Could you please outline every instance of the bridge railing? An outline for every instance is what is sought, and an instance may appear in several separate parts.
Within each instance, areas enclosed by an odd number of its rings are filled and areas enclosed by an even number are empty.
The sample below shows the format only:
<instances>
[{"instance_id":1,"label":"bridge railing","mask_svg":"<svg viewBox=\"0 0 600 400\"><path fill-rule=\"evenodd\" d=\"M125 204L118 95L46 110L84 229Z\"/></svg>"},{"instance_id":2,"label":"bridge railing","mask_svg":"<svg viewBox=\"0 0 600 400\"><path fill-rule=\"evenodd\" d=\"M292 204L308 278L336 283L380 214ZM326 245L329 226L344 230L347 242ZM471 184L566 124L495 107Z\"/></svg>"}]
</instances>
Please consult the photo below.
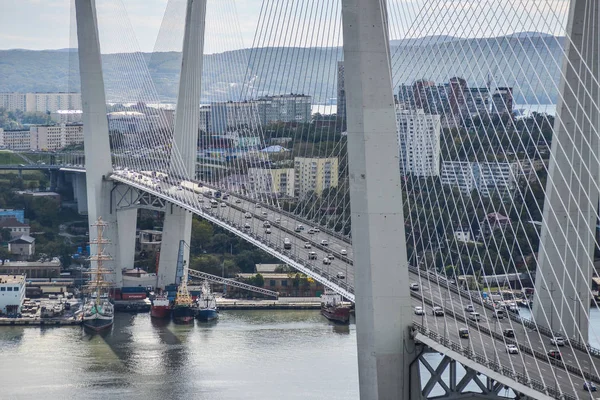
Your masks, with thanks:
<instances>
[{"instance_id":1,"label":"bridge railing","mask_svg":"<svg viewBox=\"0 0 600 400\"><path fill-rule=\"evenodd\" d=\"M426 336L447 348L473 361L535 390L546 394L556 399L573 400L578 399L575 396L561 392L555 388L549 387L542 382L530 378L524 374L515 372L513 369L505 367L495 361L475 352L469 348L452 341L435 331L431 330L416 322L413 323L414 330Z\"/></svg>"},{"instance_id":2,"label":"bridge railing","mask_svg":"<svg viewBox=\"0 0 600 400\"><path fill-rule=\"evenodd\" d=\"M454 293L458 294L487 309L492 311L496 309L490 304L484 301L479 295L475 296L472 296L471 292L458 288L456 285L449 282L444 278L440 278L435 272L422 270L416 267L409 265L409 270L427 279L428 280L448 289ZM536 330L546 336L551 338L560 334L554 333L551 330L544 326L536 324L533 320L521 317L521 316L513 312L508 311L507 314L510 319L521 324L529 329ZM570 345L574 348L587 353L596 358L600 358L600 350L580 342L574 339L568 339Z\"/></svg>"}]
</instances>

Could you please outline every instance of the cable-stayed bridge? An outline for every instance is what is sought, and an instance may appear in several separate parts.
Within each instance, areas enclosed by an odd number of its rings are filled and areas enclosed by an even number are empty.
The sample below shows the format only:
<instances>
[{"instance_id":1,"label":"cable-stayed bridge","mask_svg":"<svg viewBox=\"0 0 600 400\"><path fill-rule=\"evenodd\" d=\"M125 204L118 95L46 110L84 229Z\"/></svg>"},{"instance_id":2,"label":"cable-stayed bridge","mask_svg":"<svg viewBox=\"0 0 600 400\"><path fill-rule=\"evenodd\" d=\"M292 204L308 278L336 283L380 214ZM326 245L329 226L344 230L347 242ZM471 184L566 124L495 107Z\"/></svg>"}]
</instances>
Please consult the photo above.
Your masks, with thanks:
<instances>
[{"instance_id":1,"label":"cable-stayed bridge","mask_svg":"<svg viewBox=\"0 0 600 400\"><path fill-rule=\"evenodd\" d=\"M84 124L84 154L54 154L51 161L27 154L19 167L55 168L74 173L76 197L86 200L89 219L101 216L110 223L117 284L121 278L119 267L132 264L137 207L166 212L157 286L173 283L180 241L190 242L192 213L226 229L356 302L361 398L429 398L476 397L593 398L591 381L600 383L596 350L586 344L598 341L589 306L598 209L598 3L591 0L556 2L507 0L394 2L358 0L297 2L290 6L265 1L249 58L220 68L243 79L240 85L220 82L238 92L224 89L222 101L211 103L210 125L200 106L204 86L203 55L213 29L237 26L233 2L208 3L203 0L185 1L182 61L177 106L170 124L165 113L152 110L146 104L161 103L146 61L137 53L124 51L121 59L122 85L130 90L135 109L119 114L120 123L109 128L100 50L103 34L127 47L131 31L103 33L93 0L75 0ZM511 314L500 320L502 277L518 272L536 281L531 320ZM302 121L303 92L319 98L337 97L313 78L317 73L344 80L338 91L338 120ZM541 104L556 93L556 116L538 114L522 119L514 117L513 103ZM314 66L294 57L299 47L312 49ZM457 288L458 275L473 276L469 291ZM260 150L267 141L285 144L275 152ZM390 52L389 37L406 40L405 45ZM486 80L474 89L460 75ZM441 362L430 361L429 351L446 355ZM343 45L343 54L318 49ZM447 85L429 81L433 77L447 77ZM459 329L468 327L469 339L459 337ZM280 97L282 86L297 94ZM419 283L420 291L408 291L410 282ZM178 15L171 1L166 14ZM424 307L426 315L417 315L416 306ZM161 33L174 25L165 21ZM283 83L281 71L291 72ZM556 337L565 335L563 347Z\"/></svg>"}]
</instances>

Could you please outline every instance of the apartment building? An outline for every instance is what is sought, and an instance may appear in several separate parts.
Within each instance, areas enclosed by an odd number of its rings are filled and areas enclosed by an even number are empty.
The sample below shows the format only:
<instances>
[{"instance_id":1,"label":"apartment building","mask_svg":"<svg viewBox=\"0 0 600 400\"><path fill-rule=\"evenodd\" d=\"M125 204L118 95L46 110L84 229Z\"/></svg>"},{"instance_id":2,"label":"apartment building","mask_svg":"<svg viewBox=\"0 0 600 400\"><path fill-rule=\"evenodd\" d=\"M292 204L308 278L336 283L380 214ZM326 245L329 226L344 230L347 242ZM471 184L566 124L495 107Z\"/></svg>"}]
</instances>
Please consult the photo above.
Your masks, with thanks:
<instances>
[{"instance_id":1,"label":"apartment building","mask_svg":"<svg viewBox=\"0 0 600 400\"><path fill-rule=\"evenodd\" d=\"M320 196L324 190L338 186L338 157L324 158L311 158L297 157L294 159L295 181L295 195L301 197L308 193L313 192Z\"/></svg>"},{"instance_id":2,"label":"apartment building","mask_svg":"<svg viewBox=\"0 0 600 400\"><path fill-rule=\"evenodd\" d=\"M397 127L399 146L400 167L402 175L411 175L422 177L439 176L440 170L440 142L441 124L440 115L431 114L427 114L422 110L403 110L396 110Z\"/></svg>"},{"instance_id":3,"label":"apartment building","mask_svg":"<svg viewBox=\"0 0 600 400\"><path fill-rule=\"evenodd\" d=\"M254 193L275 194L282 196L294 197L295 181L295 172L293 168L279 168L275 169L263 168L248 168L248 179Z\"/></svg>"}]
</instances>

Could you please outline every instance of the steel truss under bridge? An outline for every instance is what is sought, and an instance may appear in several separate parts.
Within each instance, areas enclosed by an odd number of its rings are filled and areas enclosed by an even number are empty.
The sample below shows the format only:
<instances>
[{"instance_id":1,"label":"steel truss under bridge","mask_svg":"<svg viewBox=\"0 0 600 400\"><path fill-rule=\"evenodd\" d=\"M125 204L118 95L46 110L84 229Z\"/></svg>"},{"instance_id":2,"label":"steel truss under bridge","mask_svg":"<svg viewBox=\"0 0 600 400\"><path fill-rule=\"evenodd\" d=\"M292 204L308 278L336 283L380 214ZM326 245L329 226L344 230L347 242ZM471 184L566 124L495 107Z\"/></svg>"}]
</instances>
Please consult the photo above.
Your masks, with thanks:
<instances>
[{"instance_id":1,"label":"steel truss under bridge","mask_svg":"<svg viewBox=\"0 0 600 400\"><path fill-rule=\"evenodd\" d=\"M279 293L266 289L244 283L234 280L217 276L203 272L192 270L188 271L189 276L196 278L205 279L212 282L226 285L262 294L273 297L278 298Z\"/></svg>"},{"instance_id":2,"label":"steel truss under bridge","mask_svg":"<svg viewBox=\"0 0 600 400\"><path fill-rule=\"evenodd\" d=\"M112 205L111 210L115 209L117 210L121 209L140 208L157 211L165 211L167 202L163 199L145 191L138 190L128 185L119 183L115 183L113 188L115 204Z\"/></svg>"}]
</instances>

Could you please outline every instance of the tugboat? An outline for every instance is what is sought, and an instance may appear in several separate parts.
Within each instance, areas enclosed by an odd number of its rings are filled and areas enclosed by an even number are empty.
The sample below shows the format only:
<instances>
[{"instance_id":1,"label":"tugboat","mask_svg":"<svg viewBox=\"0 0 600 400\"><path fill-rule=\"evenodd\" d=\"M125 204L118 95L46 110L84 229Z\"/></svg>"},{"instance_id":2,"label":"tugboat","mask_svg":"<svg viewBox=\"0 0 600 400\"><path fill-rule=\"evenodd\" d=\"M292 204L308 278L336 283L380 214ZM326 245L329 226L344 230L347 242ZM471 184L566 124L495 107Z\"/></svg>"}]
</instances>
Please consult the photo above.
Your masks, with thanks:
<instances>
[{"instance_id":1,"label":"tugboat","mask_svg":"<svg viewBox=\"0 0 600 400\"><path fill-rule=\"evenodd\" d=\"M338 323L345 324L349 324L350 314L350 307L342 304L342 296L329 289L325 289L325 292L321 296L321 314L329 320Z\"/></svg>"},{"instance_id":2,"label":"tugboat","mask_svg":"<svg viewBox=\"0 0 600 400\"><path fill-rule=\"evenodd\" d=\"M205 280L202 284L201 293L197 301L197 307L198 311L196 317L198 320L206 322L218 319L218 314L216 300L214 295L210 289L209 283Z\"/></svg>"},{"instance_id":3,"label":"tugboat","mask_svg":"<svg viewBox=\"0 0 600 400\"><path fill-rule=\"evenodd\" d=\"M113 258L104 253L104 245L111 243L103 237L103 233L108 224L99 217L94 225L97 229L97 238L91 241L90 244L96 244L96 255L90 256L90 261L96 264L95 269L93 265L91 274L95 277L87 286L91 293L91 298L84 304L82 320L84 327L97 332L109 328L113 325L114 315L114 307L108 298L108 289L113 284L109 281L105 280L105 275L112 275L113 272L103 267L103 262L111 260Z\"/></svg>"},{"instance_id":4,"label":"tugboat","mask_svg":"<svg viewBox=\"0 0 600 400\"><path fill-rule=\"evenodd\" d=\"M193 322L196 311L192 297L189 292L187 284L188 274L187 265L183 258L183 247L185 243L182 239L180 242L178 259L177 264L177 273L176 280L179 280L177 292L172 309L172 313L174 322L185 324Z\"/></svg>"},{"instance_id":5,"label":"tugboat","mask_svg":"<svg viewBox=\"0 0 600 400\"><path fill-rule=\"evenodd\" d=\"M171 305L169 300L167 296L168 294L166 291L155 297L152 301L151 312L151 318L157 318L162 319L170 317L171 313Z\"/></svg>"}]
</instances>

